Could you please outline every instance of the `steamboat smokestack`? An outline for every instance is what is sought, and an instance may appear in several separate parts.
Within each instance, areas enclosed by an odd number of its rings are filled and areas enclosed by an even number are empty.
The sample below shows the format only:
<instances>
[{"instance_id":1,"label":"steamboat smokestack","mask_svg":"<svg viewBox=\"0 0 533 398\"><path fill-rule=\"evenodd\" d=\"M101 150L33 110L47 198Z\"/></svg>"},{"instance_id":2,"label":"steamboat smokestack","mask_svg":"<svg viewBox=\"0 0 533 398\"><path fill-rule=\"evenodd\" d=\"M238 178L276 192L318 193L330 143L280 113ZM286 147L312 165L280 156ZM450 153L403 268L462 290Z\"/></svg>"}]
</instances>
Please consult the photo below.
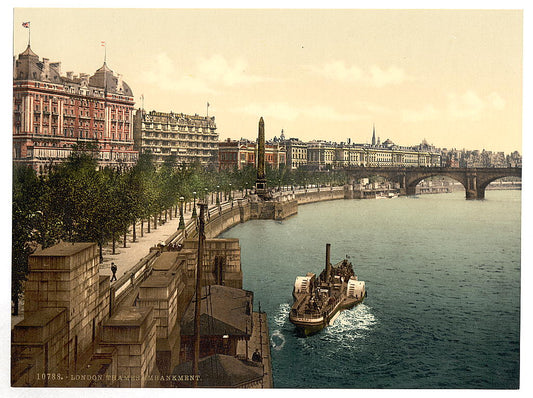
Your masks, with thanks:
<instances>
[{"instance_id":1,"label":"steamboat smokestack","mask_svg":"<svg viewBox=\"0 0 533 398\"><path fill-rule=\"evenodd\" d=\"M327 283L330 279L331 272L330 253L331 244L327 243L326 246L326 281Z\"/></svg>"}]
</instances>

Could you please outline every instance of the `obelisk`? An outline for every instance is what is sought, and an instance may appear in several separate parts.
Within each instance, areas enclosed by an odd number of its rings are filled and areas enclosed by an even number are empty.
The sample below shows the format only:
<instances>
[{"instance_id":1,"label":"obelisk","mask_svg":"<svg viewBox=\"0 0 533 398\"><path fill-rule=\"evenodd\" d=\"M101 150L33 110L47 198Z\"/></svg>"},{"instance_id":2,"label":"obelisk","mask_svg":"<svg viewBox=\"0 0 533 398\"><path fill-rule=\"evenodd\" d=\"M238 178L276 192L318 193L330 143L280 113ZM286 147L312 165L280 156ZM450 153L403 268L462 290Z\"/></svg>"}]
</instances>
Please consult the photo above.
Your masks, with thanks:
<instances>
[{"instance_id":1,"label":"obelisk","mask_svg":"<svg viewBox=\"0 0 533 398\"><path fill-rule=\"evenodd\" d=\"M264 121L262 116L259 121L259 128L257 144L257 172L256 189L256 193L260 196L264 196L267 191L267 185L265 169L265 138Z\"/></svg>"}]
</instances>

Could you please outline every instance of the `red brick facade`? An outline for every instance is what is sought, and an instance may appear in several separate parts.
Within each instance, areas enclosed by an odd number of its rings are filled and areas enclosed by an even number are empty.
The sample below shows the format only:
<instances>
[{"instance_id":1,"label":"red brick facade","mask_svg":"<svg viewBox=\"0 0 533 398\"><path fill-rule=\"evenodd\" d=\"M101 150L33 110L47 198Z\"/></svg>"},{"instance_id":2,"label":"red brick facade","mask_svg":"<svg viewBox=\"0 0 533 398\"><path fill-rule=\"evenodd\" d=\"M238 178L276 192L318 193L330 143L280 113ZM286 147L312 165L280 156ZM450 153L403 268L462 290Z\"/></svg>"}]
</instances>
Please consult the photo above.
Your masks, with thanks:
<instances>
[{"instance_id":1,"label":"red brick facade","mask_svg":"<svg viewBox=\"0 0 533 398\"><path fill-rule=\"evenodd\" d=\"M257 153L256 143L246 140L232 141L228 139L228 140L219 143L219 170L231 170L236 167L239 170L248 165L256 166L256 151ZM279 164L286 164L286 152L278 143L265 143L265 163L270 165L274 169L279 169Z\"/></svg>"},{"instance_id":2,"label":"red brick facade","mask_svg":"<svg viewBox=\"0 0 533 398\"><path fill-rule=\"evenodd\" d=\"M94 144L98 149L98 161L100 166L125 167L133 166L137 159L137 152L133 147L133 119L132 114L134 103L133 93L127 84L122 81L121 75L116 75L104 64L92 77L85 73L75 77L71 72L67 72L67 76L61 76L60 63L51 63L45 57L41 60L29 47L19 55L14 65L13 96L13 163L29 164L37 171L43 171L44 167L63 160L70 155L73 144Z\"/></svg>"}]
</instances>

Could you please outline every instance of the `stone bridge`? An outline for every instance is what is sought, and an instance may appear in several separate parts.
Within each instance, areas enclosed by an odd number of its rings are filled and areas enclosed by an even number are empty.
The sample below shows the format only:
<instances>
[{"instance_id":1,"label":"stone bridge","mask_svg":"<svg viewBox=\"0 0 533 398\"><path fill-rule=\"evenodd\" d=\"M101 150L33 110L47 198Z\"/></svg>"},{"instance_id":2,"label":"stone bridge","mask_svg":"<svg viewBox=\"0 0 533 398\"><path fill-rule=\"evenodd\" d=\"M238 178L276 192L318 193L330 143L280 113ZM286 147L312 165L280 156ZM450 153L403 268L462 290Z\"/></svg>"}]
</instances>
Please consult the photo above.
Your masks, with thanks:
<instances>
[{"instance_id":1,"label":"stone bridge","mask_svg":"<svg viewBox=\"0 0 533 398\"><path fill-rule=\"evenodd\" d=\"M366 178L374 176L381 176L391 181L400 183L400 193L403 195L415 195L415 190L418 183L424 179L434 176L445 176L453 179L459 182L464 186L466 194L466 199L484 199L486 186L499 178L508 177L522 177L522 168L461 168L439 167L353 167L345 170L354 179Z\"/></svg>"}]
</instances>

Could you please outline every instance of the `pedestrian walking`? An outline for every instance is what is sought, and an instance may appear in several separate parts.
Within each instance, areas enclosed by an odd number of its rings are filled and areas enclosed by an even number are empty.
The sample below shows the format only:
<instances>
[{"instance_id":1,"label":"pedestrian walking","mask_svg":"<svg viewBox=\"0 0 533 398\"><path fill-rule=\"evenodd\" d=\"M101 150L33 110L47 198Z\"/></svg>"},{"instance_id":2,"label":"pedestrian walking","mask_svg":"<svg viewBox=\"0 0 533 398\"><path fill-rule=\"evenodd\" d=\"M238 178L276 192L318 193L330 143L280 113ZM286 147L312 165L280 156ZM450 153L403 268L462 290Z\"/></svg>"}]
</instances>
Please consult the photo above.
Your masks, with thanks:
<instances>
[{"instance_id":1,"label":"pedestrian walking","mask_svg":"<svg viewBox=\"0 0 533 398\"><path fill-rule=\"evenodd\" d=\"M117 280L116 274L117 270L117 267L113 261L111 264L111 269L112 273L111 282Z\"/></svg>"}]
</instances>

